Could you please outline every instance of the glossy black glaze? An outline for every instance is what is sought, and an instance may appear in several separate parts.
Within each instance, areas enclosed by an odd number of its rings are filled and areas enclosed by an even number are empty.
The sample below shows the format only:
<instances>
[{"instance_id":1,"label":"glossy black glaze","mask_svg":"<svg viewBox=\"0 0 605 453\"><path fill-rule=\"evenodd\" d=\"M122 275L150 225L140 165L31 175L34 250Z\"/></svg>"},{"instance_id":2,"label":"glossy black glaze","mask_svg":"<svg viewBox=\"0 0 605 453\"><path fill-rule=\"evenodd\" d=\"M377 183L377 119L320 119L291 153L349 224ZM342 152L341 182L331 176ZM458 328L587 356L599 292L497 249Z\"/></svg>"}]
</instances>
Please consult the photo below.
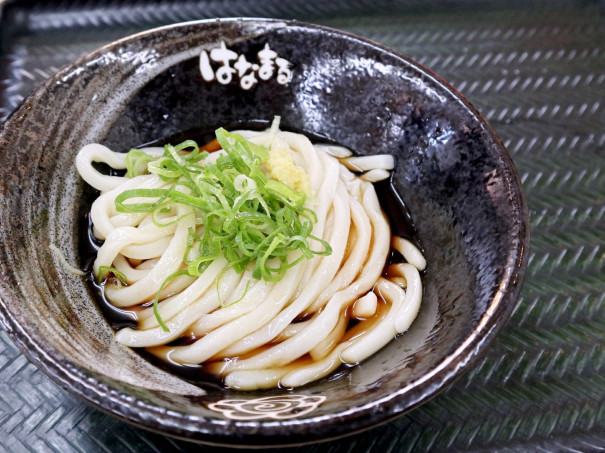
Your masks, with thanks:
<instances>
[{"instance_id":1,"label":"glossy black glaze","mask_svg":"<svg viewBox=\"0 0 605 453\"><path fill-rule=\"evenodd\" d=\"M456 91L425 68L374 43L330 29L291 22L264 20L220 20L176 25L146 33L106 46L68 67L35 90L5 124L0 133L0 148L5 158L0 174L2 261L0 271L0 323L30 360L64 387L98 407L132 423L175 436L212 443L246 445L305 443L346 434L381 423L422 403L460 375L500 329L514 307L527 261L528 225L526 209L514 167L504 147L480 115ZM235 422L207 409L206 403L228 397L246 398L282 394L285 390L239 393L208 387L206 395L157 369L114 341L111 330L95 306L84 281L65 272L49 252L49 243L58 244L69 261L80 264L77 250L81 241L77 218L82 213L84 185L74 172L73 157L83 144L99 141L117 150L200 127L208 128L254 120L268 121L280 114L285 127L328 138L361 154L392 153L397 157L394 184L408 206L429 265L424 279L425 291L421 313L409 331L359 366L347 369L339 379L328 379L297 389L296 393L329 397L316 411L294 420ZM198 56L201 48L212 48L223 39L229 48L253 58L265 43L293 64L293 80L282 86L272 79L245 93L238 86L204 82L199 75Z\"/></svg>"}]
</instances>

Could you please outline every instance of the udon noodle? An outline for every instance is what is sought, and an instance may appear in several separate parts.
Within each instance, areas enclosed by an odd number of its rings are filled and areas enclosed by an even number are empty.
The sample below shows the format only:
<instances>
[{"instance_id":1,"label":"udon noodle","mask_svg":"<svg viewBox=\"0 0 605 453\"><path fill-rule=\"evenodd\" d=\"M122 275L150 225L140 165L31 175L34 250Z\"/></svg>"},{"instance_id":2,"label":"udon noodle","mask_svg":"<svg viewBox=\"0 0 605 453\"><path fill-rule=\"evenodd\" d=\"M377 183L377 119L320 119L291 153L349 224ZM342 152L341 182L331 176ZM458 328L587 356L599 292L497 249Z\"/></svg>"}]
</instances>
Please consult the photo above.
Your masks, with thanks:
<instances>
[{"instance_id":1,"label":"udon noodle","mask_svg":"<svg viewBox=\"0 0 605 453\"><path fill-rule=\"evenodd\" d=\"M331 254L318 254L323 247L321 242L309 241L309 247L315 254L284 271L279 280L271 281L255 278L252 262L240 273L221 255L211 261L199 276L178 273L195 252L188 248L189 232L203 233L205 227L189 205L176 203L162 212L121 212L116 209L116 200L124 191L170 188L172 183L154 172L133 177L105 175L96 170L92 162L102 162L118 170L126 169L126 155L97 144L86 145L78 155L76 163L81 177L100 192L90 211L94 235L103 242L92 268L97 277L108 268L123 279L107 278L104 285L104 295L114 306L134 310L138 320L137 328L123 328L116 333L117 342L135 348L144 348L161 359L183 365L204 364L204 371L219 375L227 387L243 390L300 386L328 375L342 364L356 364L366 359L409 328L419 310L422 292L419 272L427 265L419 250L408 240L391 235L389 223L382 210L372 182L387 177L394 164L391 156L354 157L344 148L326 145L314 145L303 135L273 129L265 131L237 131L241 136L253 143L266 146L270 151L286 152L308 180L306 206L315 213L311 235L327 242L331 248ZM165 149L150 148L141 150L153 160L160 157ZM216 162L223 150L209 154L202 164ZM388 258L395 249L404 260L393 263ZM290 262L300 257L300 251L294 250L288 256ZM158 294L155 313L152 302Z\"/></svg>"}]
</instances>

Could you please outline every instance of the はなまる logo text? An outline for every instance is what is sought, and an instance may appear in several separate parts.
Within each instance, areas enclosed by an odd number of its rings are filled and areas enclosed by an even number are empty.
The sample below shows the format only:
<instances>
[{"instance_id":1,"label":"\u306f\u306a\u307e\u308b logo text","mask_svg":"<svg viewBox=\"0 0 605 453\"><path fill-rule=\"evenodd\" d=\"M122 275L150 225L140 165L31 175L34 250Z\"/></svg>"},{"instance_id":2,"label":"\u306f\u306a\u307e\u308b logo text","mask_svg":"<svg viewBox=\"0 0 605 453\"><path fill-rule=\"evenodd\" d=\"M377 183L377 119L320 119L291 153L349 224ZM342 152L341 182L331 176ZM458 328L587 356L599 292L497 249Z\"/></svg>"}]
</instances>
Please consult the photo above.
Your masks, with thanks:
<instances>
[{"instance_id":1,"label":"\u306f\u306a\u307e\u308b logo text","mask_svg":"<svg viewBox=\"0 0 605 453\"><path fill-rule=\"evenodd\" d=\"M240 87L245 90L252 89L259 81L267 81L276 75L277 84L286 85L292 78L291 63L285 59L280 57L267 43L257 54L257 62L249 62L244 55L237 54L235 51L228 49L222 40L219 46L208 51L204 49L200 55L200 69L202 77L206 82L216 81L224 85L231 83L234 77L238 78Z\"/></svg>"}]
</instances>

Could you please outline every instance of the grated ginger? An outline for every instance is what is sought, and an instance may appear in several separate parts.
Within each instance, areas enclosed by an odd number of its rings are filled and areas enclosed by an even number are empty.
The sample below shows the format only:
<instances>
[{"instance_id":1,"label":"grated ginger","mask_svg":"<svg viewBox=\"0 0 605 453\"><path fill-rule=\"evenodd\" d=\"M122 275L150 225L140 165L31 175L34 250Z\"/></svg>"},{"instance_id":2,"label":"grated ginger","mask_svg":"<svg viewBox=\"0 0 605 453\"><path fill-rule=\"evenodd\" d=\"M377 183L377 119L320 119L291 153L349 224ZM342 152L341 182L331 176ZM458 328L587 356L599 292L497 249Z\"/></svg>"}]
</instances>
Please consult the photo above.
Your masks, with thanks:
<instances>
[{"instance_id":1,"label":"grated ginger","mask_svg":"<svg viewBox=\"0 0 605 453\"><path fill-rule=\"evenodd\" d=\"M285 184L298 192L304 193L308 195L312 195L310 182L307 174L303 168L297 166L292 155L285 149L281 147L272 147L268 158L264 163L266 169L269 176L273 179Z\"/></svg>"}]
</instances>

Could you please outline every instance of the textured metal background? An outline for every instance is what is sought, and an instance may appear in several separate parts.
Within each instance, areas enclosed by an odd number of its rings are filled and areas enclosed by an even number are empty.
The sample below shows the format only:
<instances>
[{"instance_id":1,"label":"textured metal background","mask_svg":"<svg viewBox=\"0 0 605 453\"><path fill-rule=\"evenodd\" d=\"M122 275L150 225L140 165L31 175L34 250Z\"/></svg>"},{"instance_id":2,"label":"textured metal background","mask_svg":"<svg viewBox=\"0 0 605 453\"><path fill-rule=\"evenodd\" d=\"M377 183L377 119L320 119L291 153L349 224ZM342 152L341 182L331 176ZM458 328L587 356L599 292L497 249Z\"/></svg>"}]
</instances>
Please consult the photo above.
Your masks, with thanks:
<instances>
[{"instance_id":1,"label":"textured metal background","mask_svg":"<svg viewBox=\"0 0 605 453\"><path fill-rule=\"evenodd\" d=\"M12 111L27 92L61 66L110 41L144 29L180 21L219 16L257 16L291 18L333 26L371 38L411 56L451 82L481 110L507 145L520 173L530 209L532 233L530 263L520 303L510 322L481 361L452 387L418 409L389 424L350 438L292 451L331 452L360 451L605 451L605 112L605 3L601 1L440 1L425 5L423 1L318 1L290 2L283 0L178 1L94 2L0 2L0 120ZM216 451L131 427L86 405L51 382L16 350L4 333L0 333L0 452Z\"/></svg>"}]
</instances>

